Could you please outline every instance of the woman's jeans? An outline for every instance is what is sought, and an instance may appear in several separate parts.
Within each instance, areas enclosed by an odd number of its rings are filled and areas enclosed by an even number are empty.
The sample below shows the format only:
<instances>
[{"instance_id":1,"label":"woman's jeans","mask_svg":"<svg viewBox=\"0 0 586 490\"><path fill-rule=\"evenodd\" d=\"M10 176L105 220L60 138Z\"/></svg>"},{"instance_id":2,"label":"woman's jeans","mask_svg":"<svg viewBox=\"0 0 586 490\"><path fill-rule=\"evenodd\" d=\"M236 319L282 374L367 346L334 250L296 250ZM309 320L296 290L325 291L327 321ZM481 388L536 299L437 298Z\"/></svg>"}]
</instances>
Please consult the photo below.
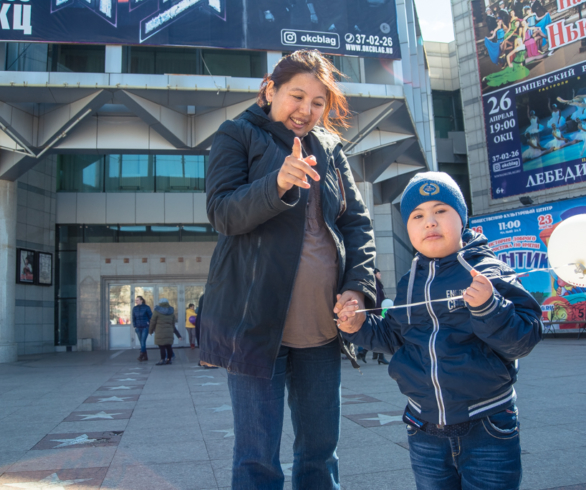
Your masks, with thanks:
<instances>
[{"instance_id":1,"label":"woman's jeans","mask_svg":"<svg viewBox=\"0 0 586 490\"><path fill-rule=\"evenodd\" d=\"M430 435L420 430L407 426L411 462L418 490L442 490L446 489L481 490L519 490L522 475L520 442L516 410L512 408L472 422L470 431L466 436L458 437L442 438Z\"/></svg>"},{"instance_id":2,"label":"woman's jeans","mask_svg":"<svg viewBox=\"0 0 586 490\"><path fill-rule=\"evenodd\" d=\"M146 344L148 336L149 328L147 327L143 327L145 328L135 328L135 331L139 340L140 344L140 351L142 352L146 352Z\"/></svg>"},{"instance_id":3,"label":"woman's jeans","mask_svg":"<svg viewBox=\"0 0 586 490\"><path fill-rule=\"evenodd\" d=\"M284 413L285 385L287 389L294 434L292 479L293 489L339 489L338 460L336 451L340 430L341 352L339 342L337 338L333 342L321 347L299 349L282 346L277 356L274 375L271 380L228 373L228 382L233 408L235 439L233 461L232 490L283 490L284 478L279 456Z\"/></svg>"}]
</instances>

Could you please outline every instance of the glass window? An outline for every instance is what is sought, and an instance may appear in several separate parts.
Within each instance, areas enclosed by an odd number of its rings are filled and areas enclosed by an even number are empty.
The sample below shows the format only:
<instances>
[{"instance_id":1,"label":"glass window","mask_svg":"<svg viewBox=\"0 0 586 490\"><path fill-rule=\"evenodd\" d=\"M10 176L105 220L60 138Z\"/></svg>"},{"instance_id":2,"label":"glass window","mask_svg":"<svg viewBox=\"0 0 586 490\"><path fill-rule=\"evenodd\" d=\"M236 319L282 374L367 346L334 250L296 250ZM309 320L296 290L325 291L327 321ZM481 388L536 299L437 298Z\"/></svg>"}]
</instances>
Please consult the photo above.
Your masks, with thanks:
<instances>
[{"instance_id":1,"label":"glass window","mask_svg":"<svg viewBox=\"0 0 586 490\"><path fill-rule=\"evenodd\" d=\"M57 296L60 298L75 298L77 295L77 251L59 251L57 257L57 271L58 277L56 282L57 284Z\"/></svg>"},{"instance_id":2,"label":"glass window","mask_svg":"<svg viewBox=\"0 0 586 490\"><path fill-rule=\"evenodd\" d=\"M49 63L51 72L74 72L97 73L104 73L105 69L105 45L80 45L52 44L49 52L50 56Z\"/></svg>"},{"instance_id":3,"label":"glass window","mask_svg":"<svg viewBox=\"0 0 586 490\"><path fill-rule=\"evenodd\" d=\"M200 155L158 155L156 158L156 192L188 192L190 191L205 192L205 169L207 157Z\"/></svg>"},{"instance_id":4,"label":"glass window","mask_svg":"<svg viewBox=\"0 0 586 490\"><path fill-rule=\"evenodd\" d=\"M203 65L203 74L208 75L261 78L266 74L266 55L264 52L246 51L236 51L216 49L202 50Z\"/></svg>"},{"instance_id":5,"label":"glass window","mask_svg":"<svg viewBox=\"0 0 586 490\"><path fill-rule=\"evenodd\" d=\"M211 225L201 224L203 225L190 225L182 226L181 241L186 242L197 242L202 241L206 242L213 241L217 241L218 237L217 232L213 229Z\"/></svg>"},{"instance_id":6,"label":"glass window","mask_svg":"<svg viewBox=\"0 0 586 490\"><path fill-rule=\"evenodd\" d=\"M117 226L86 225L84 228L84 243L113 243L117 242L118 228Z\"/></svg>"},{"instance_id":7,"label":"glass window","mask_svg":"<svg viewBox=\"0 0 586 490\"><path fill-rule=\"evenodd\" d=\"M57 172L57 191L64 192L103 192L104 188L104 160L103 156L93 155L58 155Z\"/></svg>"},{"instance_id":8,"label":"glass window","mask_svg":"<svg viewBox=\"0 0 586 490\"><path fill-rule=\"evenodd\" d=\"M158 226L146 226L121 226L119 234L119 242L178 242L180 238L179 230L179 226L166 226L162 225Z\"/></svg>"},{"instance_id":9,"label":"glass window","mask_svg":"<svg viewBox=\"0 0 586 490\"><path fill-rule=\"evenodd\" d=\"M37 43L6 43L6 71L23 71L44 72L48 71L48 59L49 45Z\"/></svg>"},{"instance_id":10,"label":"glass window","mask_svg":"<svg viewBox=\"0 0 586 490\"><path fill-rule=\"evenodd\" d=\"M343 80L343 81L355 83L360 83L360 62L358 57L327 56L330 60L339 71L349 78Z\"/></svg>"},{"instance_id":11,"label":"glass window","mask_svg":"<svg viewBox=\"0 0 586 490\"><path fill-rule=\"evenodd\" d=\"M57 246L59 250L77 250L77 244L83 242L83 227L80 225L59 225L57 228L57 238L58 242Z\"/></svg>"},{"instance_id":12,"label":"glass window","mask_svg":"<svg viewBox=\"0 0 586 490\"><path fill-rule=\"evenodd\" d=\"M57 309L56 340L56 345L77 345L77 299L60 299L57 303Z\"/></svg>"},{"instance_id":13,"label":"glass window","mask_svg":"<svg viewBox=\"0 0 586 490\"><path fill-rule=\"evenodd\" d=\"M131 285L125 285L119 286L117 285L111 285L109 289L109 323L112 325L120 325L131 324L132 322L130 298L131 294Z\"/></svg>"},{"instance_id":14,"label":"glass window","mask_svg":"<svg viewBox=\"0 0 586 490\"><path fill-rule=\"evenodd\" d=\"M124 52L123 65L128 73L149 74L201 74L201 61L200 56L201 50L194 48L170 48L140 47L130 46Z\"/></svg>"},{"instance_id":15,"label":"glass window","mask_svg":"<svg viewBox=\"0 0 586 490\"><path fill-rule=\"evenodd\" d=\"M105 186L106 192L154 192L155 188L153 165L153 157L148 155L107 155L106 158Z\"/></svg>"}]
</instances>

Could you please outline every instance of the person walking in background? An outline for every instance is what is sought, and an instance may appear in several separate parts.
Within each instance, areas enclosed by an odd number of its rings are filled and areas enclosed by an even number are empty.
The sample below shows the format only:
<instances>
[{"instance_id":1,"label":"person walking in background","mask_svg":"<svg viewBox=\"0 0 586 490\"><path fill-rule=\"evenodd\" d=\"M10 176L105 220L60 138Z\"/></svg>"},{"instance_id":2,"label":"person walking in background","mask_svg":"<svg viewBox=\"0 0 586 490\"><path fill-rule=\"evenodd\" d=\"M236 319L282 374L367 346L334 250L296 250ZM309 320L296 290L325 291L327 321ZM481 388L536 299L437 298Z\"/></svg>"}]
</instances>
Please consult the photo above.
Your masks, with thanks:
<instances>
[{"instance_id":1,"label":"person walking in background","mask_svg":"<svg viewBox=\"0 0 586 490\"><path fill-rule=\"evenodd\" d=\"M292 480L294 489L339 490L337 446L340 431L341 343L331 316L336 294L375 307L374 263L375 251L371 220L355 183L336 128L344 125L349 113L346 100L336 78L343 75L318 50L301 50L283 57L263 80L257 102L235 120L222 123L212 144L207 179L207 214L220 236L211 260L201 332L200 362L227 368L234 421L234 444L232 486L233 490L283 490L285 477L279 460L286 388L294 433Z\"/></svg>"},{"instance_id":2,"label":"person walking in background","mask_svg":"<svg viewBox=\"0 0 586 490\"><path fill-rule=\"evenodd\" d=\"M135 300L135 305L132 311L132 323L140 343L140 354L138 358L139 361L148 361L146 346L146 343L149 332L149 325L152 315L151 308L145 304L145 299L141 296L137 296Z\"/></svg>"},{"instance_id":3,"label":"person walking in background","mask_svg":"<svg viewBox=\"0 0 586 490\"><path fill-rule=\"evenodd\" d=\"M196 335L196 326L197 314L195 311L195 305L191 302L186 310L186 318L185 327L188 333L190 345L191 349L195 349Z\"/></svg>"},{"instance_id":4,"label":"person walking in background","mask_svg":"<svg viewBox=\"0 0 586 490\"><path fill-rule=\"evenodd\" d=\"M149 334L155 333L154 343L159 346L161 358L155 365L172 364L173 351L172 346L176 320L174 312L174 308L170 306L169 301L165 298L160 298L158 307L157 305L150 321Z\"/></svg>"},{"instance_id":5,"label":"person walking in background","mask_svg":"<svg viewBox=\"0 0 586 490\"><path fill-rule=\"evenodd\" d=\"M204 301L204 298L205 294L202 294L199 299L198 301L198 305L196 310L197 316L196 315L195 331L195 335L198 347L200 345L201 323L201 318Z\"/></svg>"}]
</instances>

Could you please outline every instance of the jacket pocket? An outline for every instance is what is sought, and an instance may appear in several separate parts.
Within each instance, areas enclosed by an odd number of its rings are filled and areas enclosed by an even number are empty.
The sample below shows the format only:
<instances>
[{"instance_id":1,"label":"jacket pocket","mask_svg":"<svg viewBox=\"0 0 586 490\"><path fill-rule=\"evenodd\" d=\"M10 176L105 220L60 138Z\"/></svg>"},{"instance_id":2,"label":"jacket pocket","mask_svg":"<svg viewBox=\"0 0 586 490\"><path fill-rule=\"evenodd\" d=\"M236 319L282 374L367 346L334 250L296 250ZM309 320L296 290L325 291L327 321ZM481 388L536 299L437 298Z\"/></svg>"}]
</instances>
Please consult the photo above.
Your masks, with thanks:
<instances>
[{"instance_id":1,"label":"jacket pocket","mask_svg":"<svg viewBox=\"0 0 586 490\"><path fill-rule=\"evenodd\" d=\"M229 248L228 243L230 241L230 237L220 235L218 243L213 253L212 258L210 264L210 270L207 281L209 284L213 284L217 277L218 273L221 269L225 260L226 254Z\"/></svg>"},{"instance_id":2,"label":"jacket pocket","mask_svg":"<svg viewBox=\"0 0 586 490\"><path fill-rule=\"evenodd\" d=\"M337 181L339 189L341 196L340 204L340 208L336 219L339 219L344 213L346 211L347 205L345 193L342 176L340 170L336 166L336 173Z\"/></svg>"},{"instance_id":3,"label":"jacket pocket","mask_svg":"<svg viewBox=\"0 0 586 490\"><path fill-rule=\"evenodd\" d=\"M512 408L504 410L495 414L483 418L482 421L485 431L491 436L497 439L512 439L519 436L518 415L516 408L512 406Z\"/></svg>"}]
</instances>

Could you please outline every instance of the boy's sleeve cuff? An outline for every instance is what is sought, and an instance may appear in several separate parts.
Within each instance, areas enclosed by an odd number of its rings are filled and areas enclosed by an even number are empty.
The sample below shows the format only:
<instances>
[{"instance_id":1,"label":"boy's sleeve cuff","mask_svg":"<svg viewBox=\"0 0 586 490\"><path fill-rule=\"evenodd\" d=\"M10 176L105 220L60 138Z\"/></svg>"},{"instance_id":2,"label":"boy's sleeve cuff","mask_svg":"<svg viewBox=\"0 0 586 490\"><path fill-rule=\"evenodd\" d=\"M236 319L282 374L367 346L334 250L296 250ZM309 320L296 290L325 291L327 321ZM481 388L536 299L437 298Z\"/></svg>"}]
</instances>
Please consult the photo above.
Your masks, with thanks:
<instances>
[{"instance_id":1,"label":"boy's sleeve cuff","mask_svg":"<svg viewBox=\"0 0 586 490\"><path fill-rule=\"evenodd\" d=\"M493 312L498 306L500 301L494 293L485 303L477 307L474 307L468 304L467 306L472 315L476 317L483 317L487 316Z\"/></svg>"}]
</instances>

